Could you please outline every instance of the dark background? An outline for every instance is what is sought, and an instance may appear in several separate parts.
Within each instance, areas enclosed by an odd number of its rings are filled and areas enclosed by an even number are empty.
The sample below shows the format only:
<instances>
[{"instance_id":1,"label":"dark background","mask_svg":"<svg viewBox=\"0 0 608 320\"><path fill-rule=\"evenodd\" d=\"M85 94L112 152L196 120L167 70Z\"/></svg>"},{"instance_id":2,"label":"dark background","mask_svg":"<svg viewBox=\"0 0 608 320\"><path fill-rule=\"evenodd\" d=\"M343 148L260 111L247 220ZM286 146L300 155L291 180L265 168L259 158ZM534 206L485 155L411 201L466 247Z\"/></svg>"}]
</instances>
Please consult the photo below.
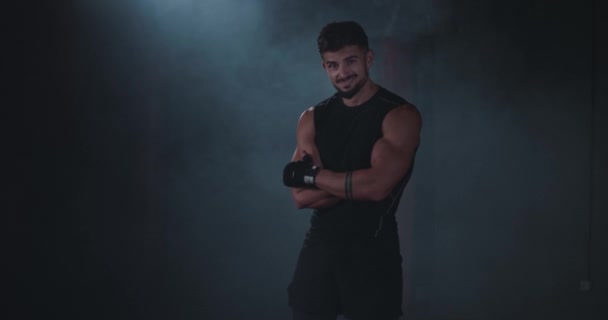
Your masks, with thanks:
<instances>
[{"instance_id":1,"label":"dark background","mask_svg":"<svg viewBox=\"0 0 608 320\"><path fill-rule=\"evenodd\" d=\"M608 217L608 150L605 23L600 4L590 1L437 1L153 0L125 1L29 1L5 9L3 76L10 83L3 102L5 149L12 164L5 167L6 247L3 264L8 267L4 304L9 319L288 319L286 290L311 212L296 209L281 182L281 170L295 148L295 125L301 111L333 94L316 50L316 37L321 27L332 20L356 19L365 27L376 55L372 78L417 105L425 120L416 168L398 213L404 262L405 319L608 319Z\"/></svg>"}]
</instances>

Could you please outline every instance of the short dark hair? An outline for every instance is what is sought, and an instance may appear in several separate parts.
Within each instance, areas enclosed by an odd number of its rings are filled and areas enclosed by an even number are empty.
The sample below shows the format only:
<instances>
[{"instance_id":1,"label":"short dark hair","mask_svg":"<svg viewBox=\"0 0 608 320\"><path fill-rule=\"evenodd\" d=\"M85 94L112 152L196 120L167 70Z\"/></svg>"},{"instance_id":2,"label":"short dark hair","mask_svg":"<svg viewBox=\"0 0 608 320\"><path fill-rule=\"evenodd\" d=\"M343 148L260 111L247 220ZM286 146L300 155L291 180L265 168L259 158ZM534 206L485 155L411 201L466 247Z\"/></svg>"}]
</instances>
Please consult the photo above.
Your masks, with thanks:
<instances>
[{"instance_id":1,"label":"short dark hair","mask_svg":"<svg viewBox=\"0 0 608 320\"><path fill-rule=\"evenodd\" d=\"M346 46L353 45L359 46L367 50L369 47L368 42L368 38L363 28L357 22L351 21L345 21L343 22L333 22L326 25L321 31L318 37L318 49L320 54L327 52L337 51Z\"/></svg>"}]
</instances>

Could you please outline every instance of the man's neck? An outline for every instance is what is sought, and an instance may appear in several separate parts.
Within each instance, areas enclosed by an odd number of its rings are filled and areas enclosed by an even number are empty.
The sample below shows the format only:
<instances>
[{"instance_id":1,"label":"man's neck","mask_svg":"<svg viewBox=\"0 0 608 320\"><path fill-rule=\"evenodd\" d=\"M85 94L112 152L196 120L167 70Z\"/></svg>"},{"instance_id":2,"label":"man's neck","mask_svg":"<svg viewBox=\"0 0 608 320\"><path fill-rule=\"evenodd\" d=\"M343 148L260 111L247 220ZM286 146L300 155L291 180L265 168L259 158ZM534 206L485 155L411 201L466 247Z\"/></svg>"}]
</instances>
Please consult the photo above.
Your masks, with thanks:
<instances>
[{"instance_id":1,"label":"man's neck","mask_svg":"<svg viewBox=\"0 0 608 320\"><path fill-rule=\"evenodd\" d=\"M378 85L377 85L370 80L372 79L368 79L358 92L354 96L349 99L342 98L343 104L349 107L357 106L362 104L369 100L379 89Z\"/></svg>"}]
</instances>

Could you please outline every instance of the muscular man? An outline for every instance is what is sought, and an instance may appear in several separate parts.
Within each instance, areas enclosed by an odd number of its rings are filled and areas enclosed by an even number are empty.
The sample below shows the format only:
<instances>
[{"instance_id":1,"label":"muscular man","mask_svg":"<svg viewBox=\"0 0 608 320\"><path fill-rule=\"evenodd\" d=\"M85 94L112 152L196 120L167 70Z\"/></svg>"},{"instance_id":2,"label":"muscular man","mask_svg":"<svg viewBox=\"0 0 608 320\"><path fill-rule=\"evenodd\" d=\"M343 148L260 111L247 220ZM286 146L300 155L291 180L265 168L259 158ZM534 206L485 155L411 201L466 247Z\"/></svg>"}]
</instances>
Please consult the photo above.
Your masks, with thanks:
<instances>
[{"instance_id":1,"label":"muscular man","mask_svg":"<svg viewBox=\"0 0 608 320\"><path fill-rule=\"evenodd\" d=\"M395 213L403 191L410 177L421 131L421 118L417 109L402 98L375 84L368 75L375 54L368 47L368 39L362 27L354 22L328 23L317 38L323 66L337 92L330 98L307 110L301 115L297 127L297 146L291 162L286 165L283 174L284 184L289 187L297 208L314 208L309 230L306 235L292 280L288 288L289 302L295 320L312 319L335 319L339 313L350 319L398 319L401 314L402 286L401 259Z\"/></svg>"}]
</instances>

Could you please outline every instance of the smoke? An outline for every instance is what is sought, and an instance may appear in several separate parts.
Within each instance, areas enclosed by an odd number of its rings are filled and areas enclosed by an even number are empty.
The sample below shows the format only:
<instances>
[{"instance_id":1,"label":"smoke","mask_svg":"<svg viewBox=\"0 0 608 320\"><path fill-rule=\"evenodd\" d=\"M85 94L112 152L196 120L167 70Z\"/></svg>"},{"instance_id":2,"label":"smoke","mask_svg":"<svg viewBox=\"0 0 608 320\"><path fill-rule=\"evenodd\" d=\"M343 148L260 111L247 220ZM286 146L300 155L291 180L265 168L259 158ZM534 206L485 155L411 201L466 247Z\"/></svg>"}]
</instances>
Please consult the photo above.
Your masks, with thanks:
<instances>
[{"instance_id":1,"label":"smoke","mask_svg":"<svg viewBox=\"0 0 608 320\"><path fill-rule=\"evenodd\" d=\"M39 247L53 277L50 288L58 287L62 275L76 284L66 299L60 294L55 300L80 301L74 312L80 319L103 302L106 316L121 311L135 318L154 317L159 309L178 318L234 319L247 318L283 319L288 316L286 290L311 212L294 208L288 190L281 185L281 171L295 149L295 126L302 111L333 94L333 89L322 68L316 46L317 33L328 21L357 20L366 29L376 56L371 78L414 103L423 115L423 133L415 169L399 213L406 277L406 308L421 318L492 318L490 307L506 312L523 306L517 294L526 290L534 301L548 300L554 290L565 290L578 275L582 264L561 262L564 256L581 262L588 183L589 68L584 6L557 4L545 7L524 1L494 4L476 1L332 1L142 0L138 1L88 1L59 5L53 10L54 30L39 33L45 56L37 65L45 65L49 75L40 78L41 100L60 97L45 128L58 128L56 136L43 137L65 148L44 147L39 155L61 151L39 172L58 166L49 176L63 181L49 197L67 212L40 221L52 221L54 228L41 234L57 239ZM54 291L49 288L36 296L44 300ZM573 25L561 24L564 11ZM84 265L77 273L65 265ZM83 291L96 293L92 299L79 294ZM485 307L475 308L481 296ZM557 269L546 272L551 261Z\"/></svg>"}]
</instances>

